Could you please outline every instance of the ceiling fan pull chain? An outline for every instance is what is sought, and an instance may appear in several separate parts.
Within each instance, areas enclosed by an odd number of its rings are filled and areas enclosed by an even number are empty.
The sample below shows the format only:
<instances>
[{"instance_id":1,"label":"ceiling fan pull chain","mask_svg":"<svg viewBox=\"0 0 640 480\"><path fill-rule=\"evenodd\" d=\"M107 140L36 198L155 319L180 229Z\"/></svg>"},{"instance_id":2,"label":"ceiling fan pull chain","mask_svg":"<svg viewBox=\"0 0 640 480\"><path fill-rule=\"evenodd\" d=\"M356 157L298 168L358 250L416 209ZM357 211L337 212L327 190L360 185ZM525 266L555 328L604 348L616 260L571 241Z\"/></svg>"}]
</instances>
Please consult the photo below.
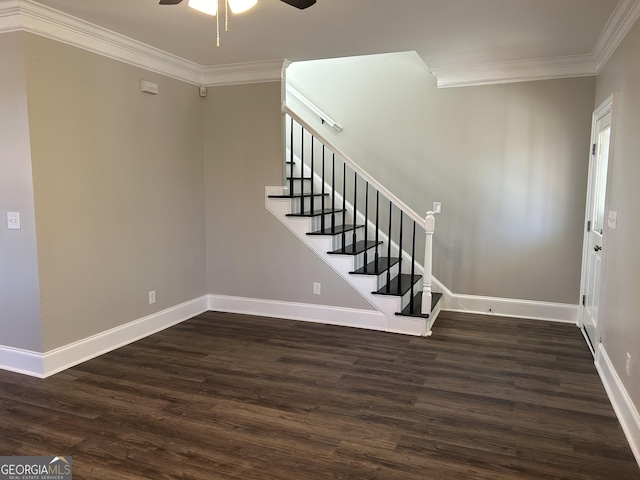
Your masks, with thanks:
<instances>
[{"instance_id":1,"label":"ceiling fan pull chain","mask_svg":"<svg viewBox=\"0 0 640 480\"><path fill-rule=\"evenodd\" d=\"M228 0L225 0L225 32L228 32Z\"/></svg>"},{"instance_id":2,"label":"ceiling fan pull chain","mask_svg":"<svg viewBox=\"0 0 640 480\"><path fill-rule=\"evenodd\" d=\"M219 19L220 15L218 11L218 15L216 15L216 31L217 35L216 36L216 46L219 47L220 45L220 38Z\"/></svg>"}]
</instances>

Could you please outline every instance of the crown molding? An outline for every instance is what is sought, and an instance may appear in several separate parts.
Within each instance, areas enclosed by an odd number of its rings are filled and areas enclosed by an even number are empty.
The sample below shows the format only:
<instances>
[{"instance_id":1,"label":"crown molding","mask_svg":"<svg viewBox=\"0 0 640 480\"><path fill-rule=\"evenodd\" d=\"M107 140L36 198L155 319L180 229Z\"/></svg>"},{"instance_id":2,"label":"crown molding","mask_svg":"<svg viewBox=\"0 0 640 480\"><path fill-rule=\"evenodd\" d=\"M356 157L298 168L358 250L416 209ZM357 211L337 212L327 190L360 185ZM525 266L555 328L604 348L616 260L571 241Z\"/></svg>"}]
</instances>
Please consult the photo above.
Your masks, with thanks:
<instances>
[{"instance_id":1,"label":"crown molding","mask_svg":"<svg viewBox=\"0 0 640 480\"><path fill-rule=\"evenodd\" d=\"M640 16L640 0L620 0L616 8L607 23L593 51L593 60L597 67L598 74L604 66L633 26Z\"/></svg>"},{"instance_id":2,"label":"crown molding","mask_svg":"<svg viewBox=\"0 0 640 480\"><path fill-rule=\"evenodd\" d=\"M0 33L16 31L24 31L80 48L97 54L199 86L210 86L277 81L281 79L284 60L279 60L217 66L203 66L78 18L40 4L32 0L0 0Z\"/></svg>"},{"instance_id":3,"label":"crown molding","mask_svg":"<svg viewBox=\"0 0 640 480\"><path fill-rule=\"evenodd\" d=\"M288 65L286 60L274 60L270 61L265 61L202 67L202 72L200 81L202 86L215 86L239 84L256 83L280 81L283 75L283 70Z\"/></svg>"},{"instance_id":4,"label":"crown molding","mask_svg":"<svg viewBox=\"0 0 640 480\"><path fill-rule=\"evenodd\" d=\"M436 83L439 88L443 88L486 85L529 81L586 76L592 76L597 74L597 67L589 54L516 61L447 67L430 69L432 73L436 78Z\"/></svg>"},{"instance_id":5,"label":"crown molding","mask_svg":"<svg viewBox=\"0 0 640 480\"><path fill-rule=\"evenodd\" d=\"M17 0L0 0L0 34L22 30L18 5L19 1Z\"/></svg>"},{"instance_id":6,"label":"crown molding","mask_svg":"<svg viewBox=\"0 0 640 480\"><path fill-rule=\"evenodd\" d=\"M586 76L594 76L598 74L640 16L640 0L620 0L609 19L591 54L563 56L519 61L430 68L439 88L472 86Z\"/></svg>"},{"instance_id":7,"label":"crown molding","mask_svg":"<svg viewBox=\"0 0 640 480\"><path fill-rule=\"evenodd\" d=\"M24 31L67 44L148 70L200 86L211 86L279 81L283 78L283 70L289 64L285 59L215 66L203 66L137 41L81 19L40 4L33 0L0 0L0 33ZM620 0L608 21L592 53L586 54L518 61L430 68L439 88L483 85L597 75L631 28L640 16L640 0Z\"/></svg>"}]
</instances>

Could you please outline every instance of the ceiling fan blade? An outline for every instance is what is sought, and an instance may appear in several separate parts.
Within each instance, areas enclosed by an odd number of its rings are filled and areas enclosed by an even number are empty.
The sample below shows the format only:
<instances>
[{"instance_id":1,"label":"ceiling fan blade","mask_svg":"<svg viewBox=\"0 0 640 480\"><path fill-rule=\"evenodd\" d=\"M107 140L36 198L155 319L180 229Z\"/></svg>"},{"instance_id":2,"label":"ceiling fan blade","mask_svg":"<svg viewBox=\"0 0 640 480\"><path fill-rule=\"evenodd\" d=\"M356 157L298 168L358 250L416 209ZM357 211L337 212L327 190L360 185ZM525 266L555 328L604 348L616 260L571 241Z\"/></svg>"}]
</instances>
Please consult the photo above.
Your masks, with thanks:
<instances>
[{"instance_id":1,"label":"ceiling fan blade","mask_svg":"<svg viewBox=\"0 0 640 480\"><path fill-rule=\"evenodd\" d=\"M162 5L174 5L178 4L182 2L182 0L160 0L159 4Z\"/></svg>"},{"instance_id":2,"label":"ceiling fan blade","mask_svg":"<svg viewBox=\"0 0 640 480\"><path fill-rule=\"evenodd\" d=\"M299 9L305 9L315 4L317 0L280 0L284 2Z\"/></svg>"}]
</instances>

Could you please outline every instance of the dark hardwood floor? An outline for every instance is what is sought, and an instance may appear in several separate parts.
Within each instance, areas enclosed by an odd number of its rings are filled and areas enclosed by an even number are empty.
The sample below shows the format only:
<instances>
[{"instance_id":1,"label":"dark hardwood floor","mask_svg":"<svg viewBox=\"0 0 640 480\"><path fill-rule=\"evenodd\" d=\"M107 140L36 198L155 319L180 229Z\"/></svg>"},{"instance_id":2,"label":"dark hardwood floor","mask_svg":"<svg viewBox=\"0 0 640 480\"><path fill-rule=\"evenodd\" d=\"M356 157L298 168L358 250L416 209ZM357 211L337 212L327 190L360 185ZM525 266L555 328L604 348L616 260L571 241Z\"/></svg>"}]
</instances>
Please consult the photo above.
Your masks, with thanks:
<instances>
[{"instance_id":1,"label":"dark hardwood floor","mask_svg":"<svg viewBox=\"0 0 640 480\"><path fill-rule=\"evenodd\" d=\"M433 336L426 339L347 328L211 312L44 380L0 371L0 455L73 455L74 479L364 479L640 479L640 471L601 384L584 340L576 326L444 312L436 323Z\"/></svg>"}]
</instances>

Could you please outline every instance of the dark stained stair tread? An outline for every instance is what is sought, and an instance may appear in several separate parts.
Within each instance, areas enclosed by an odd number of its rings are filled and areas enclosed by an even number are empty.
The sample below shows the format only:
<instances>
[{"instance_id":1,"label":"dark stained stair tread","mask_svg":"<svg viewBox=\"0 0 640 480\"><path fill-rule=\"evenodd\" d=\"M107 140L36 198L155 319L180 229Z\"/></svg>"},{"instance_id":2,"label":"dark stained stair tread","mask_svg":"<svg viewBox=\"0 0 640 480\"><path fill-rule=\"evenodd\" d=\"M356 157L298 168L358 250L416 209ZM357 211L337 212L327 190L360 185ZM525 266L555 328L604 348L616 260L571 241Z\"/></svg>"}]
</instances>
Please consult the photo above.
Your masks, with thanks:
<instances>
[{"instance_id":1,"label":"dark stained stair tread","mask_svg":"<svg viewBox=\"0 0 640 480\"><path fill-rule=\"evenodd\" d=\"M326 214L336 213L340 213L346 211L343 209L332 209L328 209L311 211L307 211L295 213L286 214L286 216L295 217L311 217L320 216Z\"/></svg>"},{"instance_id":2,"label":"dark stained stair tread","mask_svg":"<svg viewBox=\"0 0 640 480\"><path fill-rule=\"evenodd\" d=\"M398 263L400 259L396 257L379 257L378 259L368 263L365 268L364 266L354 271L350 272L351 274L372 275L378 275L384 272L389 268Z\"/></svg>"},{"instance_id":3,"label":"dark stained stair tread","mask_svg":"<svg viewBox=\"0 0 640 480\"><path fill-rule=\"evenodd\" d=\"M326 227L322 230L307 233L307 235L333 235L340 234L344 232L348 232L363 227L363 225L359 225L347 224L345 225L339 224L332 227Z\"/></svg>"},{"instance_id":4,"label":"dark stained stair tread","mask_svg":"<svg viewBox=\"0 0 640 480\"><path fill-rule=\"evenodd\" d=\"M421 290L413 297L412 302L403 309L402 312L397 312L396 315L403 316L410 316L415 317L428 318L429 314L421 314L422 296L423 292ZM433 310L442 296L442 293L436 292L432 292L431 310ZM411 304L413 305L413 313L411 313Z\"/></svg>"},{"instance_id":5,"label":"dark stained stair tread","mask_svg":"<svg viewBox=\"0 0 640 480\"><path fill-rule=\"evenodd\" d=\"M301 194L299 193L295 193L293 194L288 194L270 195L267 197L272 198L288 198L286 199L293 198L308 198L312 196L316 197L329 196L328 192L323 194L321 193L312 193L314 194L308 193Z\"/></svg>"},{"instance_id":6,"label":"dark stained stair tread","mask_svg":"<svg viewBox=\"0 0 640 480\"><path fill-rule=\"evenodd\" d=\"M376 246L383 242L367 241L359 241L354 244L348 245L345 247L340 248L334 251L328 252L328 254L355 255L356 255Z\"/></svg>"},{"instance_id":7,"label":"dark stained stair tread","mask_svg":"<svg viewBox=\"0 0 640 480\"><path fill-rule=\"evenodd\" d=\"M371 293L386 295L393 295L400 296L405 294L411 289L412 285L416 283L421 277L420 275L401 274L395 277L386 285L377 291Z\"/></svg>"}]
</instances>

